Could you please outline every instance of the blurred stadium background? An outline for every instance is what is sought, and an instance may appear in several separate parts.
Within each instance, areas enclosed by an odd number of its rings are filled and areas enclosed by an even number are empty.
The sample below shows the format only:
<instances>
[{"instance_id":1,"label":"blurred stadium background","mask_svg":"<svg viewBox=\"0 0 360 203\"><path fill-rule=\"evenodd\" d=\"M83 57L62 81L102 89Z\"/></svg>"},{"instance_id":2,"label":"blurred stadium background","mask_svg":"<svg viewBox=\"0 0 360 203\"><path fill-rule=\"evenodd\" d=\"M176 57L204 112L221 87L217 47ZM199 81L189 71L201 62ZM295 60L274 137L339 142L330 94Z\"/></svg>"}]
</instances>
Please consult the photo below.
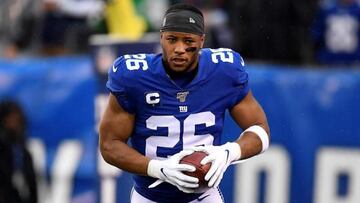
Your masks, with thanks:
<instances>
[{"instance_id":1,"label":"blurred stadium background","mask_svg":"<svg viewBox=\"0 0 360 203\"><path fill-rule=\"evenodd\" d=\"M199 7L204 12L207 29L206 47L216 48L227 47L239 52L244 57L250 76L252 89L267 114L271 130L272 139L269 151L242 164L230 168L221 184L226 202L241 203L360 203L360 2L356 0L200 0L195 1L153 0L0 0L0 101L15 100L24 110L28 121L27 132L27 146L32 155L36 173L39 203L128 203L132 182L130 174L107 165L99 155L97 127L102 112L105 106L108 93L105 88L106 74L113 60L121 54L160 52L158 32L163 13L170 4L181 2L190 3ZM223 142L236 138L240 131L227 115ZM0 147L0 155L5 151Z\"/></svg>"}]
</instances>

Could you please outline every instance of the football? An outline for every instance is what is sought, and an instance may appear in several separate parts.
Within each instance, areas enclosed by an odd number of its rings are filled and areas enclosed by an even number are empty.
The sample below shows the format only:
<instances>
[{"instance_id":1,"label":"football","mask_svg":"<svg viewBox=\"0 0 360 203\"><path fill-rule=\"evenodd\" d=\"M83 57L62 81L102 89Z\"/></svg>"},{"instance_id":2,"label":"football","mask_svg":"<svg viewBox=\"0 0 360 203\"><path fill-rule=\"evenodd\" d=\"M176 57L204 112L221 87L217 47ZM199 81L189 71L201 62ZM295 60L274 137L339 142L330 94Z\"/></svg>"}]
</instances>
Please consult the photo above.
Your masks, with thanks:
<instances>
[{"instance_id":1,"label":"football","mask_svg":"<svg viewBox=\"0 0 360 203\"><path fill-rule=\"evenodd\" d=\"M209 170L211 166L211 163L206 163L208 164L202 165L200 164L201 160L208 155L204 152L197 151L193 153L182 158L180 161L181 164L186 164L194 166L197 169L193 172L183 172L186 174L190 176L195 177L199 179L199 184L200 186L204 186L208 184L207 183L204 178L206 174Z\"/></svg>"}]
</instances>

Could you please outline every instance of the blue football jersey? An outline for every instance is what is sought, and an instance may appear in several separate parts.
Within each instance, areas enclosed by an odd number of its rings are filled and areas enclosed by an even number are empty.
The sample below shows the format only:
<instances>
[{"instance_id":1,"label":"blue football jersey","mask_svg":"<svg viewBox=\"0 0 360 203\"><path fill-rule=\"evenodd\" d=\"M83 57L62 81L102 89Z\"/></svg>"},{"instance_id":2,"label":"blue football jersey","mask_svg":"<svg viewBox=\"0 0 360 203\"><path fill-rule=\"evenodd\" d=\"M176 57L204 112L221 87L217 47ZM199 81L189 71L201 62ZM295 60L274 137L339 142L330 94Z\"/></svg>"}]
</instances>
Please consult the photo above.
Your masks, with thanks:
<instances>
[{"instance_id":1,"label":"blue football jersey","mask_svg":"<svg viewBox=\"0 0 360 203\"><path fill-rule=\"evenodd\" d=\"M117 99L120 105L129 113L136 114L135 127L130 139L132 147L145 156L155 159L164 159L188 147L198 145L220 145L225 113L226 109L230 109L247 95L249 88L248 77L242 57L237 53L229 49L219 48L221 49L201 49L197 75L189 84L181 87L169 78L163 66L162 54L147 54L125 55L116 59L113 65L109 70L109 77L106 86ZM187 194L180 191L175 187L167 183L163 183L152 189L147 188L156 179L144 176L134 175L136 191L147 198L157 202L188 202L198 197L200 194Z\"/></svg>"},{"instance_id":2,"label":"blue football jersey","mask_svg":"<svg viewBox=\"0 0 360 203\"><path fill-rule=\"evenodd\" d=\"M311 28L311 33L314 40L319 46L316 55L318 62L326 64L350 64L359 63L360 55L360 4L355 1L347 5L343 5L338 1L325 4L321 4L320 8Z\"/></svg>"}]
</instances>

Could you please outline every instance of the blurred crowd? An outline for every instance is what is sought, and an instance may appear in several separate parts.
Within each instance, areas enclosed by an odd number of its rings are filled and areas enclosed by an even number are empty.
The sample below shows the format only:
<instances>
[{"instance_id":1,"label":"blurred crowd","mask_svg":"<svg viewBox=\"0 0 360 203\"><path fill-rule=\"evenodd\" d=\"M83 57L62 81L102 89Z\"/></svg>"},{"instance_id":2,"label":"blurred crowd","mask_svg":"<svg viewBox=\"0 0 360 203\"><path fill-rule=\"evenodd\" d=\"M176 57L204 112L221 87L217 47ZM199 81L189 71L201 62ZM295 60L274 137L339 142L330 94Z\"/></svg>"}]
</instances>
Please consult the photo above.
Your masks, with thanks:
<instances>
[{"instance_id":1,"label":"blurred crowd","mask_svg":"<svg viewBox=\"0 0 360 203\"><path fill-rule=\"evenodd\" d=\"M271 0L265 1L259 0L144 0L1 0L0 5L0 45L1 57L12 58L24 55L54 56L53 55L85 53L89 51L89 37L95 34L104 34L131 40L138 40L147 33L158 32L164 12L169 5L182 2L192 4L200 8L205 15L207 34L205 46L214 48L221 47L227 47L236 50L249 61L255 61L290 64L325 64L360 65L360 0Z\"/></svg>"}]
</instances>

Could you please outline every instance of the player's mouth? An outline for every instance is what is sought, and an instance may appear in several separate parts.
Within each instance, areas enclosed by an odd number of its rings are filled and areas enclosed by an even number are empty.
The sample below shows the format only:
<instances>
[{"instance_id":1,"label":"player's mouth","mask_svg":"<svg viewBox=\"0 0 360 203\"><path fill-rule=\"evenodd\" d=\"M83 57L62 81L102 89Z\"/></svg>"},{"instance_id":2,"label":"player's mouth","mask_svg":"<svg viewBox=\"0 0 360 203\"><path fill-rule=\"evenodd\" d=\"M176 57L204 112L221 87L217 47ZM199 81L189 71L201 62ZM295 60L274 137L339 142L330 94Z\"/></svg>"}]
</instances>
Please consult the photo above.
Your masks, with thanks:
<instances>
[{"instance_id":1,"label":"player's mouth","mask_svg":"<svg viewBox=\"0 0 360 203\"><path fill-rule=\"evenodd\" d=\"M176 58L172 58L171 61L172 61L174 65L181 66L186 64L187 60L185 58L181 58L175 57Z\"/></svg>"}]
</instances>

